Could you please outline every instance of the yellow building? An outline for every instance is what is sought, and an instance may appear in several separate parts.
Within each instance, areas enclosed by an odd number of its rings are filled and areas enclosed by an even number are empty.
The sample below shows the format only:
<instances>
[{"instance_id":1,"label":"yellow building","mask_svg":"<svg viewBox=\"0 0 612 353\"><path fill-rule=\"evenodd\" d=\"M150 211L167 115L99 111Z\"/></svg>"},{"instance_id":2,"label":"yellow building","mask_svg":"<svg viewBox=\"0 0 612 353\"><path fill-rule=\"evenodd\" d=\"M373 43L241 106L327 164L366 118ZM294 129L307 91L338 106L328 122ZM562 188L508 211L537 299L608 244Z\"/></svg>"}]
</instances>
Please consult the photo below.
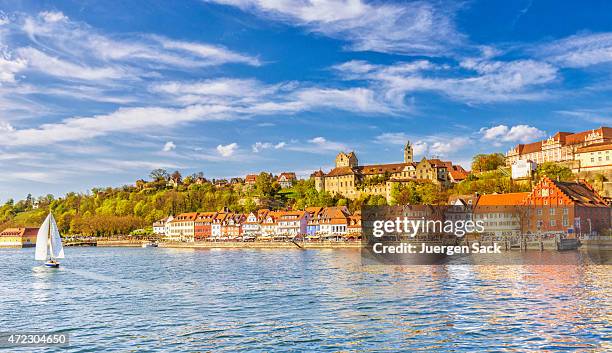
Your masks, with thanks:
<instances>
[{"instance_id":1,"label":"yellow building","mask_svg":"<svg viewBox=\"0 0 612 353\"><path fill-rule=\"evenodd\" d=\"M600 127L600 128L577 133L563 132L559 132L547 139L533 143L517 145L506 153L506 163L509 167L518 160L530 160L540 164L546 162L559 162L574 161L577 150L585 146L603 143L612 141L612 128L606 127Z\"/></svg>"},{"instance_id":2,"label":"yellow building","mask_svg":"<svg viewBox=\"0 0 612 353\"><path fill-rule=\"evenodd\" d=\"M16 248L33 247L36 245L36 241L37 235L39 228L8 228L0 233L0 247L14 247Z\"/></svg>"},{"instance_id":3,"label":"yellow building","mask_svg":"<svg viewBox=\"0 0 612 353\"><path fill-rule=\"evenodd\" d=\"M424 158L419 162L413 162L413 150L409 141L404 148L404 163L368 165L359 166L357 157L354 152L347 153L341 152L335 158L335 168L325 174L321 169L310 176L314 179L315 187L318 191L326 191L333 195L338 194L353 200L363 194L370 195L384 195L389 201L392 186L396 183L406 183L412 181L429 181L444 187L450 185L449 168L453 168L452 162L444 162L438 159L428 159Z\"/></svg>"},{"instance_id":4,"label":"yellow building","mask_svg":"<svg viewBox=\"0 0 612 353\"><path fill-rule=\"evenodd\" d=\"M612 171L612 142L604 142L583 147L576 149L575 158L579 163L577 172L599 172Z\"/></svg>"}]
</instances>

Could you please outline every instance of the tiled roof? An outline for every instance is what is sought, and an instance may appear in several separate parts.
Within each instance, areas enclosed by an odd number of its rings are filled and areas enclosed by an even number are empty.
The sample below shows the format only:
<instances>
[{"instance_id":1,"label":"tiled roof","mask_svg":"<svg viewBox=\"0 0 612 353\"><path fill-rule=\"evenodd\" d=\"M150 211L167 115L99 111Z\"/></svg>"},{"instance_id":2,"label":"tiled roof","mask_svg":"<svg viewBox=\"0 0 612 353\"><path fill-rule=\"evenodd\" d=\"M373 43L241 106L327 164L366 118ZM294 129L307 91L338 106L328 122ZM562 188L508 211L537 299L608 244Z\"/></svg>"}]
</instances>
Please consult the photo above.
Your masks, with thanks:
<instances>
[{"instance_id":1,"label":"tiled roof","mask_svg":"<svg viewBox=\"0 0 612 353\"><path fill-rule=\"evenodd\" d=\"M477 206L512 206L521 204L526 197L531 194L528 192L520 192L516 193L496 194L481 195L477 202Z\"/></svg>"},{"instance_id":2,"label":"tiled roof","mask_svg":"<svg viewBox=\"0 0 612 353\"><path fill-rule=\"evenodd\" d=\"M284 172L280 174L278 178L279 180L283 177L287 180L295 180L296 178L296 174L293 172Z\"/></svg>"},{"instance_id":3,"label":"tiled roof","mask_svg":"<svg viewBox=\"0 0 612 353\"><path fill-rule=\"evenodd\" d=\"M595 152L598 151L612 150L612 142L602 142L604 143L599 143L586 146L577 149L577 153Z\"/></svg>"},{"instance_id":4,"label":"tiled roof","mask_svg":"<svg viewBox=\"0 0 612 353\"><path fill-rule=\"evenodd\" d=\"M600 134L604 140L612 141L612 128L608 127L601 127L599 128L576 133L564 132L557 132L552 138L556 141L560 142L561 145L573 145L583 143L585 142L586 137L594 132ZM542 143L547 140L543 140L527 144L520 144L516 146L519 154L525 154L539 152L542 150Z\"/></svg>"},{"instance_id":5,"label":"tiled roof","mask_svg":"<svg viewBox=\"0 0 612 353\"><path fill-rule=\"evenodd\" d=\"M1 232L0 233L0 237L3 236L22 236L20 237L27 236L33 236L37 235L39 228L34 228L22 227L20 228L8 228Z\"/></svg>"},{"instance_id":6,"label":"tiled roof","mask_svg":"<svg viewBox=\"0 0 612 353\"><path fill-rule=\"evenodd\" d=\"M590 185L583 181L571 182L563 182L547 179L552 182L566 195L576 203L580 205L587 206L607 206L607 204L603 198L596 192L594 190Z\"/></svg>"},{"instance_id":7,"label":"tiled roof","mask_svg":"<svg viewBox=\"0 0 612 353\"><path fill-rule=\"evenodd\" d=\"M357 174L357 171L352 168L348 167L337 167L333 169L325 176L327 176L331 177L335 176L339 176Z\"/></svg>"}]
</instances>

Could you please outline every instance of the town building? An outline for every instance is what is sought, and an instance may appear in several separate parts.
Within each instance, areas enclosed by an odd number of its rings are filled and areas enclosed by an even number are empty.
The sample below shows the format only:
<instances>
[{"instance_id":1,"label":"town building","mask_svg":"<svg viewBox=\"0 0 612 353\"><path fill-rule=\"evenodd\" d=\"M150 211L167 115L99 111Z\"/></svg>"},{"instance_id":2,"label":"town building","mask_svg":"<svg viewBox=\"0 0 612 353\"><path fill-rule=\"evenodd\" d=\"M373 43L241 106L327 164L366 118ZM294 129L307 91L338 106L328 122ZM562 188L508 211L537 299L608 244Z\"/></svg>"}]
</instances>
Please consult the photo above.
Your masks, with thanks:
<instances>
[{"instance_id":1,"label":"town building","mask_svg":"<svg viewBox=\"0 0 612 353\"><path fill-rule=\"evenodd\" d=\"M328 207L324 208L320 216L320 233L328 237L343 237L347 234L348 230L349 221L350 213L345 206L341 206L337 207Z\"/></svg>"},{"instance_id":2,"label":"town building","mask_svg":"<svg viewBox=\"0 0 612 353\"><path fill-rule=\"evenodd\" d=\"M222 238L231 239L236 239L242 236L243 228L242 230L242 225L246 217L242 214L228 213L221 225L221 234Z\"/></svg>"},{"instance_id":3,"label":"town building","mask_svg":"<svg viewBox=\"0 0 612 353\"><path fill-rule=\"evenodd\" d=\"M283 211L279 213L276 221L277 223L277 233L279 234L291 236L301 235L306 234L306 230L308 222L309 217L309 213L304 211Z\"/></svg>"},{"instance_id":4,"label":"town building","mask_svg":"<svg viewBox=\"0 0 612 353\"><path fill-rule=\"evenodd\" d=\"M172 218L174 217L171 216L164 218L153 223L153 233L157 235L162 235L162 236L168 233L169 229L170 222L174 219Z\"/></svg>"},{"instance_id":5,"label":"town building","mask_svg":"<svg viewBox=\"0 0 612 353\"><path fill-rule=\"evenodd\" d=\"M254 186L256 182L257 176L256 174L247 174L245 178L245 184L247 185Z\"/></svg>"},{"instance_id":6,"label":"town building","mask_svg":"<svg viewBox=\"0 0 612 353\"><path fill-rule=\"evenodd\" d=\"M36 244L37 235L39 228L26 228L22 227L20 228L8 228L1 232L0 233L0 248L7 247L13 248L17 248L34 247Z\"/></svg>"},{"instance_id":7,"label":"town building","mask_svg":"<svg viewBox=\"0 0 612 353\"><path fill-rule=\"evenodd\" d=\"M602 173L612 175L612 142L602 142L578 148L575 153L575 158L579 163L576 172L587 172Z\"/></svg>"},{"instance_id":8,"label":"town building","mask_svg":"<svg viewBox=\"0 0 612 353\"><path fill-rule=\"evenodd\" d=\"M191 212L189 213L183 213L176 216L170 223L168 228L168 232L165 236L168 240L173 241L187 241L194 242L195 229L194 227L196 218L198 214L197 212Z\"/></svg>"},{"instance_id":9,"label":"town building","mask_svg":"<svg viewBox=\"0 0 612 353\"><path fill-rule=\"evenodd\" d=\"M474 211L473 218L475 222L483 221L484 231L480 235L491 240L503 240L514 237L519 237L521 234L521 220L524 201L529 194L528 192L520 192L516 193L496 194L479 195Z\"/></svg>"},{"instance_id":10,"label":"town building","mask_svg":"<svg viewBox=\"0 0 612 353\"><path fill-rule=\"evenodd\" d=\"M351 215L347 218L348 224L347 229L347 233L346 237L349 238L357 239L361 239L362 235L362 234L361 211L356 211L355 213Z\"/></svg>"},{"instance_id":11,"label":"town building","mask_svg":"<svg viewBox=\"0 0 612 353\"><path fill-rule=\"evenodd\" d=\"M334 168L326 174L321 170L314 172L311 176L318 191L325 191L334 195L338 194L353 200L364 194L385 196L389 202L391 198L391 191L394 184L415 181L428 181L445 188L452 182L448 171L455 173L457 180L463 180L467 175L464 169L453 165L451 162L445 162L438 159L428 159L424 158L418 162L413 161L413 146L408 142L404 148L404 163L397 163L359 166L357 157L354 152L347 153L341 152L336 156Z\"/></svg>"},{"instance_id":12,"label":"town building","mask_svg":"<svg viewBox=\"0 0 612 353\"><path fill-rule=\"evenodd\" d=\"M612 128L608 127L600 127L600 128L577 133L565 132L558 132L547 139L527 144L518 144L506 153L506 163L508 167L519 160L530 160L538 164L546 162L571 162L576 160L575 155L579 148L595 144L600 144L606 142L612 142ZM580 168L573 163L569 163L572 169Z\"/></svg>"},{"instance_id":13,"label":"town building","mask_svg":"<svg viewBox=\"0 0 612 353\"><path fill-rule=\"evenodd\" d=\"M293 184L293 182L297 180L296 174L293 172L283 172L278 176L277 180L282 188L290 188Z\"/></svg>"},{"instance_id":14,"label":"town building","mask_svg":"<svg viewBox=\"0 0 612 353\"><path fill-rule=\"evenodd\" d=\"M530 160L524 160L520 159L522 160L517 160L512 163L511 168L511 176L513 180L530 179L535 171L537 166L536 163Z\"/></svg>"},{"instance_id":15,"label":"town building","mask_svg":"<svg viewBox=\"0 0 612 353\"><path fill-rule=\"evenodd\" d=\"M569 236L595 234L600 234L605 230L609 230L611 226L611 212L610 207L591 185L584 181L568 182L563 182L544 177L533 189L522 202L524 208L523 231L527 234L552 235L564 234Z\"/></svg>"},{"instance_id":16,"label":"town building","mask_svg":"<svg viewBox=\"0 0 612 353\"><path fill-rule=\"evenodd\" d=\"M212 237L212 224L217 214L216 212L202 212L198 213L194 222L194 241L202 241Z\"/></svg>"},{"instance_id":17,"label":"town building","mask_svg":"<svg viewBox=\"0 0 612 353\"><path fill-rule=\"evenodd\" d=\"M320 230L320 218L322 213L323 207L306 207L305 211L309 213L309 218L308 223L306 229L306 234L312 237L316 236Z\"/></svg>"}]
</instances>

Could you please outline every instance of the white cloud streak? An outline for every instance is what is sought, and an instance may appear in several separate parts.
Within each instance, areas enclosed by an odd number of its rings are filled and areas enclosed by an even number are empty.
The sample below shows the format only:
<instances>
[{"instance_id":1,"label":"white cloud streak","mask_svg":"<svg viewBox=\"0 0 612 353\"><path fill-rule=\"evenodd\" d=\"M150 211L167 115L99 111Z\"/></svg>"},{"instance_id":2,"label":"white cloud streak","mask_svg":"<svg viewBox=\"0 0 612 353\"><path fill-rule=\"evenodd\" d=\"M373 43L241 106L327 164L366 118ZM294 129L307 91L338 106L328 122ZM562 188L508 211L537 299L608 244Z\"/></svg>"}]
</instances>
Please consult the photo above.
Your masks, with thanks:
<instances>
[{"instance_id":1,"label":"white cloud streak","mask_svg":"<svg viewBox=\"0 0 612 353\"><path fill-rule=\"evenodd\" d=\"M449 50L463 42L465 37L456 31L453 21L455 6L449 3L438 5L421 1L399 3L369 2L358 0L332 0L328 1L306 0L271 1L267 0L210 0L208 1L238 7L245 11L249 11L267 18L302 27L313 32L334 38L345 40L350 43L350 49L358 51L372 51L418 55L438 55L447 54Z\"/></svg>"}]
</instances>

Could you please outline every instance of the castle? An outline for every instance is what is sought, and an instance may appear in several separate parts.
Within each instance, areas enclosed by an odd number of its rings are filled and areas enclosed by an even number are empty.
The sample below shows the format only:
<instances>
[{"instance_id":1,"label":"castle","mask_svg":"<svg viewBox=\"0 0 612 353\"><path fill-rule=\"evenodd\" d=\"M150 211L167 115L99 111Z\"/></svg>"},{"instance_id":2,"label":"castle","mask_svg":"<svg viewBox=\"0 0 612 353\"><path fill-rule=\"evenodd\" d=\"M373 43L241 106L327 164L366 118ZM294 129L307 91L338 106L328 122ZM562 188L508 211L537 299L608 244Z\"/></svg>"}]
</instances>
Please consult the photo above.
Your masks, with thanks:
<instances>
[{"instance_id":1,"label":"castle","mask_svg":"<svg viewBox=\"0 0 612 353\"><path fill-rule=\"evenodd\" d=\"M354 152L347 153L341 152L335 158L335 168L325 174L321 169L310 176L314 179L315 187L318 191L326 191L333 195L339 194L350 199L355 199L364 194L385 196L388 202L391 198L391 189L395 183L406 183L412 181L429 181L442 187L447 187L452 182L461 180L468 174L459 166L453 165L452 162L445 162L438 159L428 159L424 158L417 162L413 160L414 156L412 144L408 141L404 147L404 158L403 163L368 165L359 165L357 157Z\"/></svg>"}]
</instances>

